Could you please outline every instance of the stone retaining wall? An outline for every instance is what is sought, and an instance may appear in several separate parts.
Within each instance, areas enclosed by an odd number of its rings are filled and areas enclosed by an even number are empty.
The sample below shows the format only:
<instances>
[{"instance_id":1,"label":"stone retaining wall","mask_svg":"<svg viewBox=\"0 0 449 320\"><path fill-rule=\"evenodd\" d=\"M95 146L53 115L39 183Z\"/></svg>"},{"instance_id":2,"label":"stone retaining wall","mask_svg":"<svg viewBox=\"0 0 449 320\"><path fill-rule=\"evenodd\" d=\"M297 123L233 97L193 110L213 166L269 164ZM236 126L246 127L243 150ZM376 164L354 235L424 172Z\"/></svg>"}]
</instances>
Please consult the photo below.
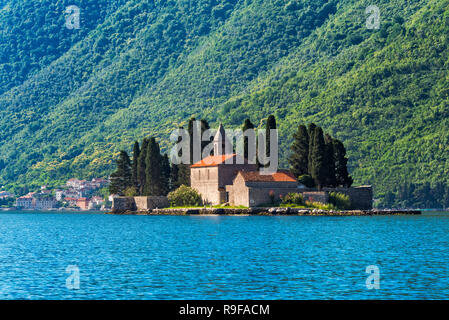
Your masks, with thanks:
<instances>
[{"instance_id":1,"label":"stone retaining wall","mask_svg":"<svg viewBox=\"0 0 449 320\"><path fill-rule=\"evenodd\" d=\"M169 202L166 196L142 196L138 197L117 197L113 198L112 205L112 213L136 212L147 211L158 208L165 208L169 207Z\"/></svg>"}]
</instances>

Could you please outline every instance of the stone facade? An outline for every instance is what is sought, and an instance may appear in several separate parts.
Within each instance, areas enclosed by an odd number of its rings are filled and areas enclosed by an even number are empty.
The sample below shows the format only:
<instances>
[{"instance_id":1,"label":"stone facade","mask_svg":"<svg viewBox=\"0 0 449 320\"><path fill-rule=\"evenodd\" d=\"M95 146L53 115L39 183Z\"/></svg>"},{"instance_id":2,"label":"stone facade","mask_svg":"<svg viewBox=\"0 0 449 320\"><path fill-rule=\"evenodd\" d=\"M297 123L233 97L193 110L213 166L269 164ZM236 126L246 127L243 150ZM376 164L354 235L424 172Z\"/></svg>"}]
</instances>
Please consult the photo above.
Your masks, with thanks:
<instances>
[{"instance_id":1,"label":"stone facade","mask_svg":"<svg viewBox=\"0 0 449 320\"><path fill-rule=\"evenodd\" d=\"M133 197L114 197L112 200L112 212L115 213L123 213L127 211L136 211L137 208Z\"/></svg>"},{"instance_id":2,"label":"stone facade","mask_svg":"<svg viewBox=\"0 0 449 320\"><path fill-rule=\"evenodd\" d=\"M304 201L317 202L324 203L322 204L327 204L329 201L329 192L323 191L307 191L302 193Z\"/></svg>"},{"instance_id":3,"label":"stone facade","mask_svg":"<svg viewBox=\"0 0 449 320\"><path fill-rule=\"evenodd\" d=\"M140 196L138 197L134 197L134 200L136 205L137 211L145 211L160 208L165 208L169 207L169 202L166 196Z\"/></svg>"},{"instance_id":4,"label":"stone facade","mask_svg":"<svg viewBox=\"0 0 449 320\"><path fill-rule=\"evenodd\" d=\"M349 196L351 203L353 209L366 210L371 210L373 207L373 190L372 186L358 186L360 187L343 188L323 189L326 191L333 192L338 192Z\"/></svg>"},{"instance_id":5,"label":"stone facade","mask_svg":"<svg viewBox=\"0 0 449 320\"><path fill-rule=\"evenodd\" d=\"M217 205L228 201L226 191L226 186L232 184L235 177L238 171L253 171L258 169L256 165L246 163L240 164L244 160L238 159L238 155L232 154L233 155L211 156L192 166L191 167L191 187L198 191L201 195L204 201L208 204Z\"/></svg>"},{"instance_id":6,"label":"stone facade","mask_svg":"<svg viewBox=\"0 0 449 320\"><path fill-rule=\"evenodd\" d=\"M248 172L240 171L230 185L226 186L226 190L229 196L229 204L234 206L257 207L257 206L270 204L279 201L280 197L289 193L296 193L300 191L298 183L295 178L288 173L283 171L270 175L261 175L258 171Z\"/></svg>"},{"instance_id":7,"label":"stone facade","mask_svg":"<svg viewBox=\"0 0 449 320\"><path fill-rule=\"evenodd\" d=\"M169 207L169 202L166 196L143 196L141 197L114 197L112 203L112 213L123 213L129 211L148 211L154 209L161 208L165 208Z\"/></svg>"}]
</instances>

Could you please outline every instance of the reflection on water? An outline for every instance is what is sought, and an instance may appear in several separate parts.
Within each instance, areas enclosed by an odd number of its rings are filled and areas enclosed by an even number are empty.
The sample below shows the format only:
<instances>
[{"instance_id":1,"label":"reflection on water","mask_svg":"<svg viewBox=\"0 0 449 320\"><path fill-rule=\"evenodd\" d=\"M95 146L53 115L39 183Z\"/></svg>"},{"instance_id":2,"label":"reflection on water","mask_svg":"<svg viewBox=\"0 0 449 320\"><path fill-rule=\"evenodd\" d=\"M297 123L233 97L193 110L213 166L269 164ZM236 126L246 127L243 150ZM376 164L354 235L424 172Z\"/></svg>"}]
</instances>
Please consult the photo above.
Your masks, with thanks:
<instances>
[{"instance_id":1,"label":"reflection on water","mask_svg":"<svg viewBox=\"0 0 449 320\"><path fill-rule=\"evenodd\" d=\"M421 216L366 217L231 217L117 216L98 214L25 213L9 212L0 214L0 299L53 299L446 299L449 293L449 213L427 212ZM380 267L380 290L367 290L365 283L368 276L365 271L370 264ZM68 265L77 266L80 272L80 290L69 290L66 286Z\"/></svg>"}]
</instances>

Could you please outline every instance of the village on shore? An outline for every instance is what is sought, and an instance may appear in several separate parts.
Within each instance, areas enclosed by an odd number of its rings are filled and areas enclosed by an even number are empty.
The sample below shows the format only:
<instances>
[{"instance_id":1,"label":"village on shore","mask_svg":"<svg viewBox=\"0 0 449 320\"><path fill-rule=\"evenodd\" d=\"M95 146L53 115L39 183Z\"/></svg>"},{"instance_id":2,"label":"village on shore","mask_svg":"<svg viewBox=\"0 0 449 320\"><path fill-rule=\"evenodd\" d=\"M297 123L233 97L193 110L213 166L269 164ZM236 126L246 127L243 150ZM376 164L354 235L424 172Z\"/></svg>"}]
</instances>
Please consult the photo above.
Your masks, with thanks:
<instances>
[{"instance_id":1,"label":"village on shore","mask_svg":"<svg viewBox=\"0 0 449 320\"><path fill-rule=\"evenodd\" d=\"M45 186L41 186L39 191L30 192L25 195L17 197L12 193L5 191L0 192L0 201L4 204L2 209L11 209L41 211L62 210L79 210L83 211L92 210L110 210L112 202L112 197L108 195L109 180L102 178L93 178L91 181L72 178L67 181L65 185L52 189Z\"/></svg>"}]
</instances>

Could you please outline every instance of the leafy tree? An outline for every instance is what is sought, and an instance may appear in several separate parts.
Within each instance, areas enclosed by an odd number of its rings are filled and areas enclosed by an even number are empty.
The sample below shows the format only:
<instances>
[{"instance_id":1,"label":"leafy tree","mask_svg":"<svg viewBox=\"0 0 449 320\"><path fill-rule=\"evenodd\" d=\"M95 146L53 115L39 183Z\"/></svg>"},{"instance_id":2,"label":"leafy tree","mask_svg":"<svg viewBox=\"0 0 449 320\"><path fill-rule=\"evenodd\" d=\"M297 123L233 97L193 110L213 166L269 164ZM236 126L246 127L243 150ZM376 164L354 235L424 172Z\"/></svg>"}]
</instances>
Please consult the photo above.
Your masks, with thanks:
<instances>
[{"instance_id":1,"label":"leafy tree","mask_svg":"<svg viewBox=\"0 0 449 320\"><path fill-rule=\"evenodd\" d=\"M304 175L302 175L298 177L298 182L304 185L305 187L310 188L314 188L315 186L315 182L313 178L308 174Z\"/></svg>"},{"instance_id":2,"label":"leafy tree","mask_svg":"<svg viewBox=\"0 0 449 320\"><path fill-rule=\"evenodd\" d=\"M110 181L109 190L111 194L124 195L126 189L132 186L132 182L131 165L130 159L128 155L125 151L120 151L119 157L117 161L117 168L115 172L110 176Z\"/></svg>"},{"instance_id":3,"label":"leafy tree","mask_svg":"<svg viewBox=\"0 0 449 320\"><path fill-rule=\"evenodd\" d=\"M173 191L168 194L168 199L172 207L202 206L203 202L199 193L194 189L187 186L183 185L174 191Z\"/></svg>"},{"instance_id":4,"label":"leafy tree","mask_svg":"<svg viewBox=\"0 0 449 320\"><path fill-rule=\"evenodd\" d=\"M308 174L309 171L308 166L309 142L309 136L306 128L304 125L300 125L297 130L293 137L293 142L291 148L291 153L289 159L290 166L290 170L297 178L303 175Z\"/></svg>"}]
</instances>

